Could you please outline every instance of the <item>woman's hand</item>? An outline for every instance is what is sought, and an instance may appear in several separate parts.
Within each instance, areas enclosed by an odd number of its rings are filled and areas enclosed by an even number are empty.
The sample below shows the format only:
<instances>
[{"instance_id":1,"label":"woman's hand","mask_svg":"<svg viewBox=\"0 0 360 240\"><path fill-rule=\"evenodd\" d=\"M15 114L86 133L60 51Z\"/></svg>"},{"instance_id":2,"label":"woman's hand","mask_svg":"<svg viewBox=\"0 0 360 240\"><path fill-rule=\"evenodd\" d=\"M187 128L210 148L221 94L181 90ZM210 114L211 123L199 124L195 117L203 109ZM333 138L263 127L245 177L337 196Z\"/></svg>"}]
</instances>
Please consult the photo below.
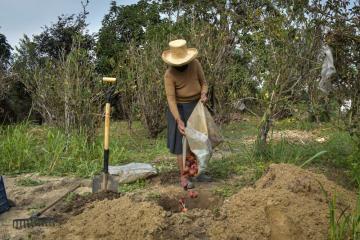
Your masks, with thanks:
<instances>
[{"instance_id":1,"label":"woman's hand","mask_svg":"<svg viewBox=\"0 0 360 240\"><path fill-rule=\"evenodd\" d=\"M179 132L183 135L185 135L185 126L184 122L180 119L179 119L175 122L177 122Z\"/></svg>"},{"instance_id":2,"label":"woman's hand","mask_svg":"<svg viewBox=\"0 0 360 240\"><path fill-rule=\"evenodd\" d=\"M206 103L208 100L207 94L206 93L202 93L201 96L200 100L201 100L202 103Z\"/></svg>"}]
</instances>

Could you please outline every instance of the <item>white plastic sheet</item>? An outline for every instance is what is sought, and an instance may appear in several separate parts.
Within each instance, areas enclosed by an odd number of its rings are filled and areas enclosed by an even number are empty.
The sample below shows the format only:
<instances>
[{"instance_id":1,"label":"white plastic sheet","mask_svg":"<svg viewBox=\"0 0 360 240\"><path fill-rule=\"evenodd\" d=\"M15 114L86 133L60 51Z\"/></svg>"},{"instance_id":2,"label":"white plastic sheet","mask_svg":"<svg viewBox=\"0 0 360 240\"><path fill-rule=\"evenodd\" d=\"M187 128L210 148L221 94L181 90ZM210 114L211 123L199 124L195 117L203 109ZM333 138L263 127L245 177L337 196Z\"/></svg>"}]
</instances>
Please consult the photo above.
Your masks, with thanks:
<instances>
[{"instance_id":1,"label":"white plastic sheet","mask_svg":"<svg viewBox=\"0 0 360 240\"><path fill-rule=\"evenodd\" d=\"M187 142L191 151L195 154L198 161L199 167L199 173L203 172L206 168L207 164L213 153L213 149L223 141L223 138L211 115L203 103L199 102L194 109L192 113L187 122L187 126L185 130L185 134Z\"/></svg>"},{"instance_id":2,"label":"white plastic sheet","mask_svg":"<svg viewBox=\"0 0 360 240\"><path fill-rule=\"evenodd\" d=\"M331 78L336 72L336 70L334 65L333 56L330 47L327 45L326 44L323 48L324 60L322 66L321 75L321 79L319 83L319 89L326 94L328 94L331 90Z\"/></svg>"},{"instance_id":3,"label":"white plastic sheet","mask_svg":"<svg viewBox=\"0 0 360 240\"><path fill-rule=\"evenodd\" d=\"M140 179L144 179L151 176L156 175L157 173L156 169L150 164L142 163L129 163L129 164L117 166L109 166L109 174L114 175L118 175L119 177L119 183L128 183L133 182Z\"/></svg>"}]
</instances>

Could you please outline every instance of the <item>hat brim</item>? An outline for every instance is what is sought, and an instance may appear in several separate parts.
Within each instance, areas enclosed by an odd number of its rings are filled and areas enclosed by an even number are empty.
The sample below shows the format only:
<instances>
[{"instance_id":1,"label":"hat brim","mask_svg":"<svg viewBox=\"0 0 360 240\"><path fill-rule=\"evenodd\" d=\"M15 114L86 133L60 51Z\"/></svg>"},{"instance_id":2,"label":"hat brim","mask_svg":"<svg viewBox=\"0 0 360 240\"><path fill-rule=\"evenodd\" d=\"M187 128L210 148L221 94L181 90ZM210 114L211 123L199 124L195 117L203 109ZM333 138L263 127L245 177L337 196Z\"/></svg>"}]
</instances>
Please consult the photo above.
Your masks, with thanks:
<instances>
[{"instance_id":1,"label":"hat brim","mask_svg":"<svg viewBox=\"0 0 360 240\"><path fill-rule=\"evenodd\" d=\"M172 56L171 51L172 50L167 50L162 53L162 57L163 61L169 65L174 66L181 66L186 64L190 62L196 58L198 54L198 50L195 48L189 48L188 47L186 56L182 58L180 58Z\"/></svg>"}]
</instances>

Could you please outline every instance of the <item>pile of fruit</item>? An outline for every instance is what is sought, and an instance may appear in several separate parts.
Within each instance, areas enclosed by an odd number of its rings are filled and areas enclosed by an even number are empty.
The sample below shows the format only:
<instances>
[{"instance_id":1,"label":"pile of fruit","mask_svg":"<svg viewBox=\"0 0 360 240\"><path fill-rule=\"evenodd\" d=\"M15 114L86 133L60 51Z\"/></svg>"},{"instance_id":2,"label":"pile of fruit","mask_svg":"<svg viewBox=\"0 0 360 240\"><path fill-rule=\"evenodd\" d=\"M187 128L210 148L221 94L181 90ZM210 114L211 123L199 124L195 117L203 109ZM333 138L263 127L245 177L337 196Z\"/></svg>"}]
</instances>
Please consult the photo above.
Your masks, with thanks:
<instances>
[{"instance_id":1,"label":"pile of fruit","mask_svg":"<svg viewBox=\"0 0 360 240\"><path fill-rule=\"evenodd\" d=\"M195 155L191 152L190 153L186 158L185 166L183 171L183 175L187 175L188 177L192 177L197 175L198 173L198 163Z\"/></svg>"},{"instance_id":2,"label":"pile of fruit","mask_svg":"<svg viewBox=\"0 0 360 240\"><path fill-rule=\"evenodd\" d=\"M191 152L190 153L186 158L183 171L181 175L181 183L182 187L186 190L188 189L187 185L188 183L188 179L197 175L198 173L198 163L195 155Z\"/></svg>"},{"instance_id":3,"label":"pile of fruit","mask_svg":"<svg viewBox=\"0 0 360 240\"><path fill-rule=\"evenodd\" d=\"M186 158L183 171L181 177L181 184L184 189L188 192L188 196L191 198L196 198L199 194L195 191L188 189L188 179L197 175L198 175L199 170L198 169L198 163L195 155L191 152L190 153ZM188 211L185 205L185 199L184 197L179 200L180 207L180 211L184 212Z\"/></svg>"}]
</instances>

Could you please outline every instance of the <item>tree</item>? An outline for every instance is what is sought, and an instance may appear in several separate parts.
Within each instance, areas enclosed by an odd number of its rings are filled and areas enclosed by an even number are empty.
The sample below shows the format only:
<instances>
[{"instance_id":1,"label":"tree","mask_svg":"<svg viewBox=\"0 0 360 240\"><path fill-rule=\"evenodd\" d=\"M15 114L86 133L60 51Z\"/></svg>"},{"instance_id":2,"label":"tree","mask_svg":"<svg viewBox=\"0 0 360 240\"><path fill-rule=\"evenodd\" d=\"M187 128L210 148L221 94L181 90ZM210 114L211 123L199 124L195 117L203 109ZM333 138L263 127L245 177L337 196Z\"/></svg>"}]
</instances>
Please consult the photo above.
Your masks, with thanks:
<instances>
[{"instance_id":1,"label":"tree","mask_svg":"<svg viewBox=\"0 0 360 240\"><path fill-rule=\"evenodd\" d=\"M88 13L86 10L88 4L87 0L84 4L82 1L83 11L78 14L73 14L69 16L63 15L59 16L57 22L49 26L44 26L43 32L38 35L34 35L33 41L36 45L37 51L37 55L47 57L58 59L64 54L66 55L70 52L74 42L74 39L81 36L82 40L81 43L81 47L85 49L92 49L94 42L93 36L89 35L86 29L87 25L86 20Z\"/></svg>"},{"instance_id":2,"label":"tree","mask_svg":"<svg viewBox=\"0 0 360 240\"><path fill-rule=\"evenodd\" d=\"M26 90L31 96L33 110L39 113L44 121L48 124L63 128L68 135L72 130L85 132L89 138L94 136L99 119L95 114L99 112L102 95L100 91L99 78L95 72L91 52L81 47L82 44L78 40L74 42L69 53L65 54L59 59L45 58L41 60L41 64L36 63L23 72L19 72L19 77L17 80L23 84ZM27 42L27 47L31 47L31 43Z\"/></svg>"},{"instance_id":3,"label":"tree","mask_svg":"<svg viewBox=\"0 0 360 240\"><path fill-rule=\"evenodd\" d=\"M9 43L8 43L6 38L5 35L0 33L0 68L4 70L10 63L11 56L11 52L12 48Z\"/></svg>"},{"instance_id":4,"label":"tree","mask_svg":"<svg viewBox=\"0 0 360 240\"><path fill-rule=\"evenodd\" d=\"M149 31L151 27L161 23L160 16L157 4L149 3L144 0L142 0L135 4L123 6L122 5L118 6L115 1L112 1L109 12L103 19L101 28L98 35L98 41L96 46L97 62L97 69L99 73L106 74L110 74L119 60L118 58L124 55L129 43L136 43L138 46L142 44L145 39L146 31ZM119 54L121 52L124 54Z\"/></svg>"},{"instance_id":5,"label":"tree","mask_svg":"<svg viewBox=\"0 0 360 240\"><path fill-rule=\"evenodd\" d=\"M34 111L38 112L46 123L63 128L68 133L74 130L79 131L85 131L88 137L93 137L96 130L96 126L99 120L96 114L101 109L99 108L102 98L98 84L98 76L95 72L94 57L92 50L93 42L92 36L88 35L86 29L86 3L83 12L76 15L67 16L60 16L57 22L49 27L45 26L44 31L31 39L25 35L21 41L14 58L13 70L18 80L30 95L32 103L32 107Z\"/></svg>"},{"instance_id":6,"label":"tree","mask_svg":"<svg viewBox=\"0 0 360 240\"><path fill-rule=\"evenodd\" d=\"M9 109L8 104L5 103L4 100L8 94L12 84L11 78L9 74L8 69L10 63L11 57L11 52L12 48L11 47L8 43L5 35L4 35L0 33L0 110L1 116L0 121L5 122L7 122L6 119L12 118L13 114L11 110Z\"/></svg>"},{"instance_id":7,"label":"tree","mask_svg":"<svg viewBox=\"0 0 360 240\"><path fill-rule=\"evenodd\" d=\"M354 176L360 176L360 164L358 160L360 155L360 76L359 72L360 66L360 22L359 18L360 12L360 1L354 2L352 7L350 7L350 1L343 0L341 1L328 1L324 6L324 8L327 30L324 41L330 46L334 57L334 63L336 71L336 76L331 83L331 90L327 97L332 101L336 103L332 110L338 111L341 122L338 127L345 127L357 147L357 151L345 162L351 165ZM343 112L340 108L345 105L347 105Z\"/></svg>"},{"instance_id":8,"label":"tree","mask_svg":"<svg viewBox=\"0 0 360 240\"><path fill-rule=\"evenodd\" d=\"M303 93L306 89L305 80L313 77L314 69L318 68L318 64L313 64L313 60L316 59L320 49L318 45L311 46L312 39L310 34L307 30L302 27L307 25L306 10L309 6L307 1L299 1L295 6L283 1L248 1L242 1L232 9L231 22L239 24L234 28L237 32L236 40L242 52L242 56L248 56L249 60L246 64L247 76L258 83L259 92L255 95L263 112L259 127L259 131L257 139L257 148L260 152L265 154L268 134L274 121L288 111L303 98ZM233 5L237 1L232 1Z\"/></svg>"}]
</instances>

